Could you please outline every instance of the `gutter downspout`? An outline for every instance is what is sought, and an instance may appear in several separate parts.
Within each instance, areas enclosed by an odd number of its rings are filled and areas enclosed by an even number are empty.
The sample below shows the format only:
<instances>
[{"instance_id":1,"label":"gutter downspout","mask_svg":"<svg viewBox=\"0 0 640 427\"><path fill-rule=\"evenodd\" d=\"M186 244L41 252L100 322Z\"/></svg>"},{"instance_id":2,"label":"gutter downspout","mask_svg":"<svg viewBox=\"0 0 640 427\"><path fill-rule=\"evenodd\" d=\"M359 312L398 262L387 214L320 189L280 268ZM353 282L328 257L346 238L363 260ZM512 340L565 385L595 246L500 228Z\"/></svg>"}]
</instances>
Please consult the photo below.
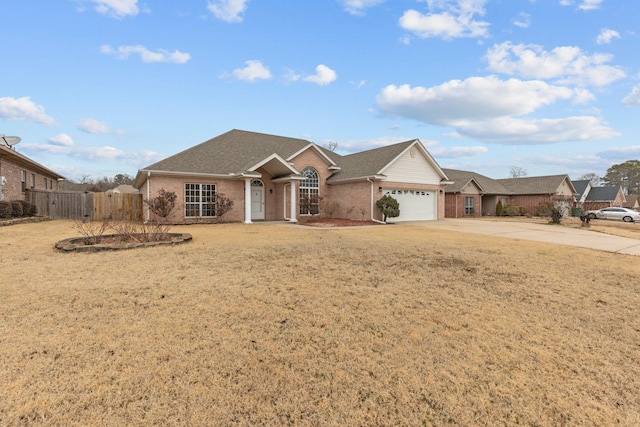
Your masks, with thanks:
<instances>
[{"instance_id":1,"label":"gutter downspout","mask_svg":"<svg viewBox=\"0 0 640 427\"><path fill-rule=\"evenodd\" d=\"M149 202L150 198L150 179L151 173L149 170L147 173L147 202ZM150 220L150 213L149 206L147 203L146 212L146 222L149 222Z\"/></svg>"},{"instance_id":2,"label":"gutter downspout","mask_svg":"<svg viewBox=\"0 0 640 427\"><path fill-rule=\"evenodd\" d=\"M374 183L368 176L366 179L371 185L371 221L381 224L386 224L386 222L378 220L373 217L374 207Z\"/></svg>"}]
</instances>

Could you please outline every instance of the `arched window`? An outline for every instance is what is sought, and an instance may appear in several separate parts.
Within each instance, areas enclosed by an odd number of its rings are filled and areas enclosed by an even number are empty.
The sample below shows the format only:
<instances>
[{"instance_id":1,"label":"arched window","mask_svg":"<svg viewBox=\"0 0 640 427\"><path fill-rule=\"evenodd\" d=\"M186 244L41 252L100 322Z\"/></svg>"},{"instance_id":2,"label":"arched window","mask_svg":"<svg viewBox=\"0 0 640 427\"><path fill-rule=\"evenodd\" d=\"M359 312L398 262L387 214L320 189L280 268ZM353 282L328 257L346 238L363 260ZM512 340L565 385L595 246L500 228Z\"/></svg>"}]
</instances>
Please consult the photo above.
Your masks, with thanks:
<instances>
[{"instance_id":1,"label":"arched window","mask_svg":"<svg viewBox=\"0 0 640 427\"><path fill-rule=\"evenodd\" d=\"M302 172L302 174L306 179L300 182L300 215L311 215L319 213L319 176L317 171L311 167L307 167Z\"/></svg>"}]
</instances>

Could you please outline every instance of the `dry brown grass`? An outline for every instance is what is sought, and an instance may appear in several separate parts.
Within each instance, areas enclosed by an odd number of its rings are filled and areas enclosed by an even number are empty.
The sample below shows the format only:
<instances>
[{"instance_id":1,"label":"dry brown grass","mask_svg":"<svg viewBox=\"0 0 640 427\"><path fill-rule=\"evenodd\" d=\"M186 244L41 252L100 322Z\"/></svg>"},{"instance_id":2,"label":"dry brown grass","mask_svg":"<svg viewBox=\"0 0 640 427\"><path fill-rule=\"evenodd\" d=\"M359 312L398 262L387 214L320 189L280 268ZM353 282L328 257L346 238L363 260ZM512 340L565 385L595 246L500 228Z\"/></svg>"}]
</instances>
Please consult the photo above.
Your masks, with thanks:
<instances>
[{"instance_id":1,"label":"dry brown grass","mask_svg":"<svg viewBox=\"0 0 640 427\"><path fill-rule=\"evenodd\" d=\"M70 222L58 221L0 228L1 277L0 302L0 425L293 425L308 426L383 425L638 425L640 421L640 259L630 256L399 225L328 230L275 224L233 224L174 227L171 231L192 233L194 242L185 245L88 254L60 253L52 249L55 241L75 235Z\"/></svg>"}]
</instances>

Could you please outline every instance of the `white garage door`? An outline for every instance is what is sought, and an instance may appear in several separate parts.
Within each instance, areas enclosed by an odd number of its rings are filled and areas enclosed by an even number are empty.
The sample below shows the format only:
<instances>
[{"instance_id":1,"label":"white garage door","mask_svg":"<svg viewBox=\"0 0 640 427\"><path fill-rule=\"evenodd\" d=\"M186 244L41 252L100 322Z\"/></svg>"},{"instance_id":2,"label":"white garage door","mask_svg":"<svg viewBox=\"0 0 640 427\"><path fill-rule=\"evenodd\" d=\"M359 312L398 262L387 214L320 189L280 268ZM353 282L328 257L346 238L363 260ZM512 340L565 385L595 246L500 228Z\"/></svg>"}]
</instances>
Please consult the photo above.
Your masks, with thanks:
<instances>
[{"instance_id":1,"label":"white garage door","mask_svg":"<svg viewBox=\"0 0 640 427\"><path fill-rule=\"evenodd\" d=\"M437 220L436 207L436 194L434 191L412 190L384 189L382 194L388 194L399 202L400 212L400 216L395 218L389 218L387 222L417 221L426 220Z\"/></svg>"}]
</instances>

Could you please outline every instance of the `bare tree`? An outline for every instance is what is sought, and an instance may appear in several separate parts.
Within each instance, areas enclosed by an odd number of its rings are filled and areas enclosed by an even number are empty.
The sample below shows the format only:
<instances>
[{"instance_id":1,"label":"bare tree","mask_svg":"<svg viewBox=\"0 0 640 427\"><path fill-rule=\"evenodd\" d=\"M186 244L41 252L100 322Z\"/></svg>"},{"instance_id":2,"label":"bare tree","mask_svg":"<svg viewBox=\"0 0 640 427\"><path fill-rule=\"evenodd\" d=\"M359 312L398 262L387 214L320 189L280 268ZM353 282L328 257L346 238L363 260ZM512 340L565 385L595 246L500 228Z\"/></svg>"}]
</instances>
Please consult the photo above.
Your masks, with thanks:
<instances>
[{"instance_id":1,"label":"bare tree","mask_svg":"<svg viewBox=\"0 0 640 427\"><path fill-rule=\"evenodd\" d=\"M580 180L588 180L590 181L592 186L597 186L601 184L602 178L598 175L595 173L591 172L585 174L580 177Z\"/></svg>"},{"instance_id":2,"label":"bare tree","mask_svg":"<svg viewBox=\"0 0 640 427\"><path fill-rule=\"evenodd\" d=\"M511 179L512 178L519 178L527 176L527 171L521 167L513 165L514 166L511 166L509 171Z\"/></svg>"},{"instance_id":3,"label":"bare tree","mask_svg":"<svg viewBox=\"0 0 640 427\"><path fill-rule=\"evenodd\" d=\"M338 145L338 143L334 141L330 141L326 144L326 148L333 152L337 149Z\"/></svg>"}]
</instances>

